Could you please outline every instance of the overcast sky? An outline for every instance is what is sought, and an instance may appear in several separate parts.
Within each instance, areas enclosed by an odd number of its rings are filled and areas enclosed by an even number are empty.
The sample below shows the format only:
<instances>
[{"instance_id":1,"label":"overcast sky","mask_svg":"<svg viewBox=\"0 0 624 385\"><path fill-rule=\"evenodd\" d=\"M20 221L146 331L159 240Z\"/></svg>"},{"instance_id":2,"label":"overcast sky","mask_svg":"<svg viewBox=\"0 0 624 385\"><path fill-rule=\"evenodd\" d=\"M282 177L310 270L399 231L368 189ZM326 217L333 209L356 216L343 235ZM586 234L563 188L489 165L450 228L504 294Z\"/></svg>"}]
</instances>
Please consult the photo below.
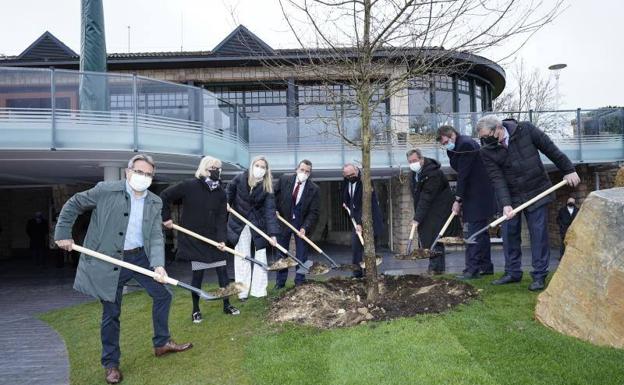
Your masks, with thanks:
<instances>
[{"instance_id":1,"label":"overcast sky","mask_svg":"<svg viewBox=\"0 0 624 385\"><path fill-rule=\"evenodd\" d=\"M296 46L282 19L277 0L104 0L107 45L108 53L128 51L128 26L130 26L130 51L159 51L186 50L210 50L239 24L243 24L275 49ZM549 64L565 63L569 66L561 72L560 79L561 108L594 108L607 105L624 105L624 82L621 69L624 62L624 52L622 41L624 34L624 0L568 0L567 9L559 18L539 32L513 59L523 58L528 66L539 68L547 74ZM45 31L49 31L75 51L79 53L80 35L80 0L0 0L0 54L17 55ZM500 64L509 72L513 64L511 60ZM487 57L497 61L496 52L492 52ZM547 3L555 0L542 0Z\"/></svg>"}]
</instances>

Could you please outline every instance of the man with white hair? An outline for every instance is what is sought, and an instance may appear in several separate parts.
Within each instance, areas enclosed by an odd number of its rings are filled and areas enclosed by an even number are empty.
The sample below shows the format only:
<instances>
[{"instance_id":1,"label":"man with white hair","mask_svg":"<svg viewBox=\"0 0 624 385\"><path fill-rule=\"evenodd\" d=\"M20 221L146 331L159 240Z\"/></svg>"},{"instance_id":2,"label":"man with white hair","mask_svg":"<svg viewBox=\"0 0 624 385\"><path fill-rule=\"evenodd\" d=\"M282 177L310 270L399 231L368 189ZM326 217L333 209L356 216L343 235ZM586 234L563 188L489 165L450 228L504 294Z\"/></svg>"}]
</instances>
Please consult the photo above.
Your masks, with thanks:
<instances>
[{"instance_id":1,"label":"man with white hair","mask_svg":"<svg viewBox=\"0 0 624 385\"><path fill-rule=\"evenodd\" d=\"M479 120L477 124L478 133L482 144L482 156L486 169L494 187L500 205L508 220L502 225L505 260L505 275L492 283L497 285L518 282L522 279L521 260L521 218L512 213L513 208L529 200L552 186L551 182L540 157L540 152L548 157L564 175L564 179L574 188L581 182L572 163L565 154L561 152L546 134L529 122L518 122L512 118L502 121L493 115L487 115ZM542 290L545 286L545 279L548 273L550 255L548 225L548 204L554 200L554 193L541 199L523 211L525 216L530 235L533 272L531 273L533 281L528 288L532 291Z\"/></svg>"},{"instance_id":2,"label":"man with white hair","mask_svg":"<svg viewBox=\"0 0 624 385\"><path fill-rule=\"evenodd\" d=\"M356 227L352 231L352 237L351 241L353 257L352 255L352 262L359 267L363 257L363 248L357 235L362 233L362 213L363 191L363 184L361 180L361 170L352 163L348 163L343 166L343 205L349 208L352 217L356 223ZM371 200L374 240L376 244L377 237L383 232L383 219L376 194L373 187ZM363 278L363 271L358 269L354 271L353 278Z\"/></svg>"}]
</instances>

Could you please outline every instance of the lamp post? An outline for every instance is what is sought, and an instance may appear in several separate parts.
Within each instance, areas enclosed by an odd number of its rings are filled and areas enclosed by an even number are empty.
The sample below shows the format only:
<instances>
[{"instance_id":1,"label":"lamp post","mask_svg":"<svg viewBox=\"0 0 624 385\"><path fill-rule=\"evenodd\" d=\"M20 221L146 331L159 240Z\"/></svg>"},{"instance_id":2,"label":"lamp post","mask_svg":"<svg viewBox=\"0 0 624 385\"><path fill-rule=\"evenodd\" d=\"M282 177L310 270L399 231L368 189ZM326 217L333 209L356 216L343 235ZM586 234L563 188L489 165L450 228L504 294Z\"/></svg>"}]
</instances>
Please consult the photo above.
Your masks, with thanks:
<instances>
[{"instance_id":1,"label":"lamp post","mask_svg":"<svg viewBox=\"0 0 624 385\"><path fill-rule=\"evenodd\" d=\"M555 64L548 67L549 70L553 72L555 77L556 83L556 101L555 110L558 110L560 106L559 79L561 70L567 67L567 64L561 63L559 64Z\"/></svg>"}]
</instances>

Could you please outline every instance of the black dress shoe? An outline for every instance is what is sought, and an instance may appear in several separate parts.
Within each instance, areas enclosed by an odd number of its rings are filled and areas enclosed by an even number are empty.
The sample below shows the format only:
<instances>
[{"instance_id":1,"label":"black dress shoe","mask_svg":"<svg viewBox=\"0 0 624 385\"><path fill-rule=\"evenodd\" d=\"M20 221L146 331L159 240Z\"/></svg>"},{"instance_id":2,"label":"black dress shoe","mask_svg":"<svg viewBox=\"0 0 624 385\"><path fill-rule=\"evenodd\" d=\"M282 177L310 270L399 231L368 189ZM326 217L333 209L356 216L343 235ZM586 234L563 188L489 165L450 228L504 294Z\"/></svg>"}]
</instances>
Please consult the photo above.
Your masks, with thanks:
<instances>
[{"instance_id":1,"label":"black dress shoe","mask_svg":"<svg viewBox=\"0 0 624 385\"><path fill-rule=\"evenodd\" d=\"M505 275L502 277L492 282L493 285L502 285L512 283L519 282L522 280L519 278L513 278L513 277L509 275Z\"/></svg>"},{"instance_id":2,"label":"black dress shoe","mask_svg":"<svg viewBox=\"0 0 624 385\"><path fill-rule=\"evenodd\" d=\"M492 275L495 273L492 271L480 271L480 275Z\"/></svg>"},{"instance_id":3,"label":"black dress shoe","mask_svg":"<svg viewBox=\"0 0 624 385\"><path fill-rule=\"evenodd\" d=\"M455 278L459 280L472 280L481 278L479 274L480 273L468 274L470 273L465 273L461 275L457 275Z\"/></svg>"},{"instance_id":4,"label":"black dress shoe","mask_svg":"<svg viewBox=\"0 0 624 385\"><path fill-rule=\"evenodd\" d=\"M283 284L276 284L274 287L275 290L280 290L285 288L285 285Z\"/></svg>"},{"instance_id":5,"label":"black dress shoe","mask_svg":"<svg viewBox=\"0 0 624 385\"><path fill-rule=\"evenodd\" d=\"M539 291L544 289L545 287L544 280L535 280L529 285L528 290L533 291Z\"/></svg>"}]
</instances>

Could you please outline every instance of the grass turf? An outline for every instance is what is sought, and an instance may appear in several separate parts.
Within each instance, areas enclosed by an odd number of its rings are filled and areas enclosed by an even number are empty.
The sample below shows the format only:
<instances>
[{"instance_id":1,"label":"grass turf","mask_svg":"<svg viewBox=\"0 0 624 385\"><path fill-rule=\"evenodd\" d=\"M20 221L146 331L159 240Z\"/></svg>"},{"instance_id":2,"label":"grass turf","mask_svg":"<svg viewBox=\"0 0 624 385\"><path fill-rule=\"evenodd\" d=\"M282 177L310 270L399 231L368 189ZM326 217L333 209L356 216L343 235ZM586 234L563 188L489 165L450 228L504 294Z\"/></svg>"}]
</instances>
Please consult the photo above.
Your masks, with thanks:
<instances>
[{"instance_id":1,"label":"grass turf","mask_svg":"<svg viewBox=\"0 0 624 385\"><path fill-rule=\"evenodd\" d=\"M503 286L490 286L491 277L471 282L483 290L481 299L441 315L426 315L385 322L375 322L353 328L324 331L293 325L270 325L264 320L268 299L251 299L245 303L233 303L241 309L241 316L226 316L221 311L221 302L202 303L204 322L196 326L190 322L191 300L187 292L176 290L170 317L171 334L179 342L191 341L196 345L190 351L158 358L152 355L151 299L142 291L124 296L121 321L121 365L125 384L442 384L542 384L547 385L624 384L624 350L599 347L557 333L541 325L532 318L537 295L526 290L529 281ZM40 317L59 332L67 344L71 366L70 375L72 384L104 383L103 370L99 363L100 352L99 327L101 305L95 302L47 313Z\"/></svg>"}]
</instances>

